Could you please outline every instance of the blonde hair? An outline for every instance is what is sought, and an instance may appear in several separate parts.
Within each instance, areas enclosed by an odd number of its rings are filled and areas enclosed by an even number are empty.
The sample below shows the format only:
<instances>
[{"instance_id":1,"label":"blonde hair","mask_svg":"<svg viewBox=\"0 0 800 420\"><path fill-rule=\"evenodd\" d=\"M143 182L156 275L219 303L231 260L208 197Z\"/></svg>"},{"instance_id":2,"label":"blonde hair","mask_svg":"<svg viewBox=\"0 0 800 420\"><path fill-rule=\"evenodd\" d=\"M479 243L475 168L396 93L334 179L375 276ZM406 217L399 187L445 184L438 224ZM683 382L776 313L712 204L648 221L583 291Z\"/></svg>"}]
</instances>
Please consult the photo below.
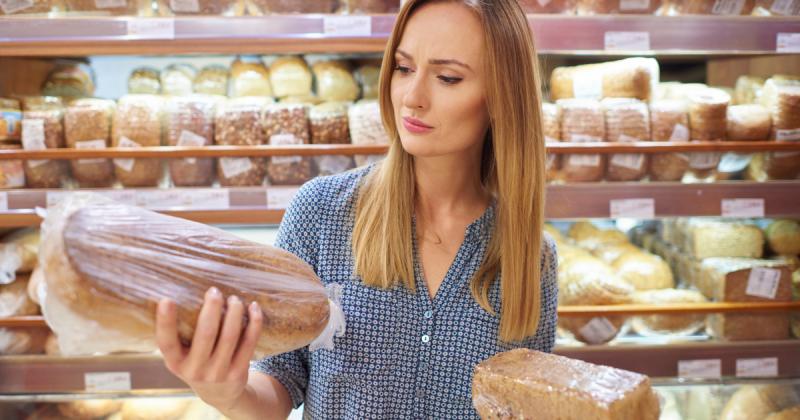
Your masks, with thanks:
<instances>
[{"instance_id":1,"label":"blonde hair","mask_svg":"<svg viewBox=\"0 0 800 420\"><path fill-rule=\"evenodd\" d=\"M496 219L494 231L483 262L471 281L471 291L474 298L486 311L494 313L489 298L489 289L502 272L499 340L507 342L519 341L535 334L539 323L541 303L542 232L544 212L544 147L541 118L541 94L536 54L526 17L515 0L460 0L481 18L485 38L486 98L490 127L485 141L481 167L481 181L496 197ZM415 191L413 157L403 149L399 138L390 95L390 85L395 65L394 54L410 16L425 0L409 0L399 12L383 58L380 77L380 103L383 123L391 139L388 155L364 180L360 188L352 240L356 274L369 286L388 289L401 284L413 292L416 288L414 274L412 231Z\"/></svg>"}]
</instances>

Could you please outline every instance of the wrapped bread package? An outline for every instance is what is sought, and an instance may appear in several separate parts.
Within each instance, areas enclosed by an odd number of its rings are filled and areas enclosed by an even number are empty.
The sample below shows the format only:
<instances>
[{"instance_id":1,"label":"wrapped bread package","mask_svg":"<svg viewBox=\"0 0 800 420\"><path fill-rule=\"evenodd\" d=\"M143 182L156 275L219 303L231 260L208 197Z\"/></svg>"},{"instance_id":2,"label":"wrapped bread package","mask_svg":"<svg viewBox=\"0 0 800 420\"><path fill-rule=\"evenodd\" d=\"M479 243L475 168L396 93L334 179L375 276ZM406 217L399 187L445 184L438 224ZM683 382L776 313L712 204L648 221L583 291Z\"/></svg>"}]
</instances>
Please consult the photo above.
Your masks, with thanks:
<instances>
[{"instance_id":1,"label":"wrapped bread package","mask_svg":"<svg viewBox=\"0 0 800 420\"><path fill-rule=\"evenodd\" d=\"M567 99L556 102L562 111L561 122L561 140L565 142L603 142L606 136L605 125L605 116L600 101L585 99ZM605 172L605 157L597 154L570 154L562 157L562 176L566 182L592 182L602 180Z\"/></svg>"},{"instance_id":2,"label":"wrapped bread package","mask_svg":"<svg viewBox=\"0 0 800 420\"><path fill-rule=\"evenodd\" d=\"M478 364L474 371L472 393L473 405L482 419L516 418L544 420L621 419L656 420L660 416L659 400L651 388L649 378L640 374L623 370L527 349L517 349L498 354Z\"/></svg>"},{"instance_id":3,"label":"wrapped bread package","mask_svg":"<svg viewBox=\"0 0 800 420\"><path fill-rule=\"evenodd\" d=\"M619 0L578 0L578 15L596 15L619 14L638 14L653 15L661 6L661 0L637 0L633 1Z\"/></svg>"},{"instance_id":4,"label":"wrapped bread package","mask_svg":"<svg viewBox=\"0 0 800 420\"><path fill-rule=\"evenodd\" d=\"M718 89L708 88L693 92L688 95L689 110L690 139L696 141L720 141L726 138L728 108L730 101L730 95ZM698 180L714 176L720 159L720 154L712 152L690 153L689 169Z\"/></svg>"},{"instance_id":5,"label":"wrapped bread package","mask_svg":"<svg viewBox=\"0 0 800 420\"><path fill-rule=\"evenodd\" d=\"M268 106L264 113L263 124L267 143L271 145L282 146L309 144L309 122L308 118L309 106L302 104L274 104ZM275 156L268 159L266 172L271 185L300 185L312 178L312 157L294 156Z\"/></svg>"},{"instance_id":6,"label":"wrapped bread package","mask_svg":"<svg viewBox=\"0 0 800 420\"><path fill-rule=\"evenodd\" d=\"M233 97L256 96L272 96L273 92L270 82L270 72L259 57L247 56L243 57L239 57L232 63L231 68L229 91L229 96Z\"/></svg>"},{"instance_id":7,"label":"wrapped bread package","mask_svg":"<svg viewBox=\"0 0 800 420\"><path fill-rule=\"evenodd\" d=\"M359 88L357 83L346 63L339 61L322 61L313 65L312 68L316 85L316 93L323 101L355 101L359 95Z\"/></svg>"},{"instance_id":8,"label":"wrapped bread package","mask_svg":"<svg viewBox=\"0 0 800 420\"><path fill-rule=\"evenodd\" d=\"M65 144L64 138L63 115L64 109L60 99L53 97L42 97L35 100L27 100L23 114L22 129L22 145L25 150L41 150L55 148L63 148ZM60 188L67 177L67 162L62 160L25 160L24 166L26 186L30 188Z\"/></svg>"},{"instance_id":9,"label":"wrapped bread package","mask_svg":"<svg viewBox=\"0 0 800 420\"><path fill-rule=\"evenodd\" d=\"M224 99L219 97L200 95L181 97L172 97L168 99L165 105L166 122L165 127L167 145L197 147L212 145L214 137L214 120L217 107ZM169 161L169 168L170 178L175 186L211 186L214 178L214 159L208 158L182 158Z\"/></svg>"},{"instance_id":10,"label":"wrapped bread package","mask_svg":"<svg viewBox=\"0 0 800 420\"><path fill-rule=\"evenodd\" d=\"M111 129L111 118L115 105L113 101L97 99L80 99L69 105L65 112L64 120L65 138L67 147L79 149L104 149L110 145ZM81 187L108 187L114 182L114 172L111 160L101 158L99 159L82 159L70 160L72 176L78 182Z\"/></svg>"},{"instance_id":11,"label":"wrapped bread package","mask_svg":"<svg viewBox=\"0 0 800 420\"><path fill-rule=\"evenodd\" d=\"M66 100L72 100L80 98L85 98L93 96L95 91L94 74L93 70L89 65L82 62L69 62L57 65L49 75L42 88L42 95L47 96L51 96L62 97Z\"/></svg>"},{"instance_id":12,"label":"wrapped bread package","mask_svg":"<svg viewBox=\"0 0 800 420\"><path fill-rule=\"evenodd\" d=\"M272 101L269 97L243 97L228 100L220 104L215 120L215 143L221 145L260 145L267 144L262 123L262 117L264 110ZM264 158L231 157L229 158L219 158L217 162L217 170L220 186L259 186L263 184L265 173Z\"/></svg>"},{"instance_id":13,"label":"wrapped bread package","mask_svg":"<svg viewBox=\"0 0 800 420\"><path fill-rule=\"evenodd\" d=\"M658 63L655 59L638 57L603 63L583 65L572 67L559 67L553 70L550 83L551 95L553 100L572 98L599 99L608 97L633 98L649 101L659 81L659 68Z\"/></svg>"},{"instance_id":14,"label":"wrapped bread package","mask_svg":"<svg viewBox=\"0 0 800 420\"><path fill-rule=\"evenodd\" d=\"M161 16L199 15L218 16L243 16L245 9L244 0L158 0L158 9Z\"/></svg>"},{"instance_id":15,"label":"wrapped bread package","mask_svg":"<svg viewBox=\"0 0 800 420\"><path fill-rule=\"evenodd\" d=\"M178 309L178 331L183 342L190 343L205 293L213 285L225 296L237 295L246 305L257 301L264 314L264 325L256 350L266 355L278 354L310 344L311 350L332 344L332 335L343 328L344 318L337 305L328 299L326 290L310 266L292 254L276 248L247 241L213 227L121 204L90 194L73 194L49 209L42 226L43 244L40 259L45 279L45 297L42 307L45 319L58 338L63 355L71 355L125 351L150 351L155 349L154 336L155 307L162 298L175 299Z\"/></svg>"},{"instance_id":16,"label":"wrapped bread package","mask_svg":"<svg viewBox=\"0 0 800 420\"><path fill-rule=\"evenodd\" d=\"M669 266L661 257L643 252L637 253L627 253L619 257L612 263L612 267L619 279L629 284L639 291L643 290L664 289L675 287L675 282Z\"/></svg>"},{"instance_id":17,"label":"wrapped bread package","mask_svg":"<svg viewBox=\"0 0 800 420\"><path fill-rule=\"evenodd\" d=\"M685 102L677 100L661 100L650 103L651 137L653 141L688 142L690 137L687 107ZM680 181L689 166L689 156L684 153L661 153L651 155L649 175L652 181Z\"/></svg>"},{"instance_id":18,"label":"wrapped bread package","mask_svg":"<svg viewBox=\"0 0 800 420\"><path fill-rule=\"evenodd\" d=\"M162 97L153 95L126 95L119 99L116 111L112 120L112 143L114 147L123 148L135 148L161 146L162 142L162 133L163 103ZM164 174L161 159L139 159L119 158L114 160L116 178L126 187L156 187Z\"/></svg>"},{"instance_id":19,"label":"wrapped bread package","mask_svg":"<svg viewBox=\"0 0 800 420\"><path fill-rule=\"evenodd\" d=\"M800 81L793 80L776 76L766 81L759 102L766 107L772 116L773 126L771 131L770 138L779 141L800 141ZM760 153L755 156L748 170L748 178L759 181L775 179L797 179L800 175L800 152L791 151L779 152Z\"/></svg>"},{"instance_id":20,"label":"wrapped bread package","mask_svg":"<svg viewBox=\"0 0 800 420\"><path fill-rule=\"evenodd\" d=\"M20 275L15 281L9 284L0 285L0 318L18 316L35 315L39 313L38 305L29 298L28 289L29 280L28 276Z\"/></svg>"},{"instance_id":21,"label":"wrapped bread package","mask_svg":"<svg viewBox=\"0 0 800 420\"><path fill-rule=\"evenodd\" d=\"M158 70L151 67L141 67L132 71L132 72L128 80L128 94L159 94L161 90L160 76Z\"/></svg>"},{"instance_id":22,"label":"wrapped bread package","mask_svg":"<svg viewBox=\"0 0 800 420\"><path fill-rule=\"evenodd\" d=\"M679 335L691 335L704 327L706 315L701 314L691 314L687 315L651 315L634 317L631 322L631 326L638 335L651 336L668 334ZM669 289L639 291L633 294L633 302L639 304L655 305L666 304L693 303L703 303L708 301L702 293L691 290L683 290Z\"/></svg>"},{"instance_id":23,"label":"wrapped bread package","mask_svg":"<svg viewBox=\"0 0 800 420\"><path fill-rule=\"evenodd\" d=\"M736 105L728 107L727 116L727 120L726 139L732 141L750 141L765 140L769 137L772 124L772 119L770 114L764 106L756 104L748 105Z\"/></svg>"},{"instance_id":24,"label":"wrapped bread package","mask_svg":"<svg viewBox=\"0 0 800 420\"><path fill-rule=\"evenodd\" d=\"M800 255L800 221L794 220L783 219L774 221L769 224L765 231L766 238L770 248L775 254L789 256L796 255Z\"/></svg>"},{"instance_id":25,"label":"wrapped bread package","mask_svg":"<svg viewBox=\"0 0 800 420\"><path fill-rule=\"evenodd\" d=\"M160 74L161 89L164 95L190 95L193 91L193 83L197 73L196 69L192 66L187 64L172 64L163 69Z\"/></svg>"},{"instance_id":26,"label":"wrapped bread package","mask_svg":"<svg viewBox=\"0 0 800 420\"><path fill-rule=\"evenodd\" d=\"M198 72L193 81L193 92L199 94L216 95L225 96L228 91L228 83L229 73L226 67L219 65L210 65L205 67L204 67Z\"/></svg>"},{"instance_id":27,"label":"wrapped bread package","mask_svg":"<svg viewBox=\"0 0 800 420\"><path fill-rule=\"evenodd\" d=\"M285 56L279 58L273 62L270 68L270 81L273 92L276 97L299 96L310 95L312 91L312 83L313 77L311 71L302 57L296 56Z\"/></svg>"},{"instance_id":28,"label":"wrapped bread package","mask_svg":"<svg viewBox=\"0 0 800 420\"><path fill-rule=\"evenodd\" d=\"M311 107L309 114L309 125L312 144L350 144L349 125L347 116L348 110L347 103L339 102L327 102ZM317 169L317 174L325 176L343 172L354 167L352 156L333 155L313 156L313 161Z\"/></svg>"},{"instance_id":29,"label":"wrapped bread package","mask_svg":"<svg viewBox=\"0 0 800 420\"><path fill-rule=\"evenodd\" d=\"M608 98L601 101L605 113L606 141L613 142L630 142L651 141L650 127L649 110L646 103L634 99ZM635 181L644 178L647 173L647 157L643 154L612 154L609 158L606 179L610 181Z\"/></svg>"},{"instance_id":30,"label":"wrapped bread package","mask_svg":"<svg viewBox=\"0 0 800 420\"><path fill-rule=\"evenodd\" d=\"M760 98L761 91L765 82L764 78L749 76L740 76L736 81L734 89L734 94L731 102L738 105L753 104L757 103L759 96Z\"/></svg>"},{"instance_id":31,"label":"wrapped bread package","mask_svg":"<svg viewBox=\"0 0 800 420\"><path fill-rule=\"evenodd\" d=\"M25 328L21 327L17 328L0 328L0 356L7 355L40 354L44 352L44 347L48 334L47 328L31 327Z\"/></svg>"},{"instance_id":32,"label":"wrapped bread package","mask_svg":"<svg viewBox=\"0 0 800 420\"><path fill-rule=\"evenodd\" d=\"M2 7L0 7L0 16L7 15L40 14L46 14L53 11L54 5L59 4L54 0L31 0L29 1L23 1L2 3Z\"/></svg>"},{"instance_id":33,"label":"wrapped bread package","mask_svg":"<svg viewBox=\"0 0 800 420\"><path fill-rule=\"evenodd\" d=\"M543 130L546 144L559 142L561 138L561 110L558 105L550 103L542 103L542 116ZM546 177L548 181L552 181L558 178L562 157L553 153L548 153L546 160Z\"/></svg>"},{"instance_id":34,"label":"wrapped bread package","mask_svg":"<svg viewBox=\"0 0 800 420\"><path fill-rule=\"evenodd\" d=\"M352 144L359 145L378 145L383 144L388 145L390 141L388 134L385 129L382 122L379 103L375 100L361 100L349 108L348 113L348 118L351 140ZM357 166L361 166L379 161L384 157L381 155L356 155L354 158Z\"/></svg>"}]
</instances>

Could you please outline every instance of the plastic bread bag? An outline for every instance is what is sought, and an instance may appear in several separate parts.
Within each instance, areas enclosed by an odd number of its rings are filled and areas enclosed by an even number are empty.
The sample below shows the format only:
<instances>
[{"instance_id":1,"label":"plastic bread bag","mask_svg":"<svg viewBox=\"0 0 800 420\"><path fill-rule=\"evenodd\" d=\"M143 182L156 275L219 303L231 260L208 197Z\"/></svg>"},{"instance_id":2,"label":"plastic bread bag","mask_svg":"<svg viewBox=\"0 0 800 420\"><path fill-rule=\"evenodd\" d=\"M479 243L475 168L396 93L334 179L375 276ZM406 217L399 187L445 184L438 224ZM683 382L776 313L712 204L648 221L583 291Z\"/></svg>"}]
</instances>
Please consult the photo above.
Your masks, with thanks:
<instances>
[{"instance_id":1,"label":"plastic bread bag","mask_svg":"<svg viewBox=\"0 0 800 420\"><path fill-rule=\"evenodd\" d=\"M690 137L687 107L685 101L675 100L661 100L650 103L651 136L653 141L688 142ZM651 156L649 175L652 181L681 181L689 165L689 155L684 153L661 153Z\"/></svg>"},{"instance_id":2,"label":"plastic bread bag","mask_svg":"<svg viewBox=\"0 0 800 420\"><path fill-rule=\"evenodd\" d=\"M162 132L163 102L162 97L153 95L126 95L119 99L116 111L112 120L112 143L114 147L123 148L135 148L161 146L162 140ZM161 159L142 159L118 158L113 160L116 178L126 187L156 187L164 174Z\"/></svg>"},{"instance_id":3,"label":"plastic bread bag","mask_svg":"<svg viewBox=\"0 0 800 420\"><path fill-rule=\"evenodd\" d=\"M245 9L244 0L158 0L158 10L160 16L200 15L217 16L243 16Z\"/></svg>"},{"instance_id":4,"label":"plastic bread bag","mask_svg":"<svg viewBox=\"0 0 800 420\"><path fill-rule=\"evenodd\" d=\"M565 142L581 143L588 142L602 142L605 138L605 118L603 109L599 101L586 99L558 100L557 104L562 111L561 124L561 140ZM566 182L593 182L602 180L604 176L606 157L598 154L570 154L562 157L562 165L561 174Z\"/></svg>"},{"instance_id":5,"label":"plastic bread bag","mask_svg":"<svg viewBox=\"0 0 800 420\"><path fill-rule=\"evenodd\" d=\"M357 145L370 145L389 144L390 140L381 120L380 106L376 100L361 100L349 108L348 117L351 140L352 144ZM381 155L356 155L354 158L357 166L363 166L380 161L385 156Z\"/></svg>"},{"instance_id":6,"label":"plastic bread bag","mask_svg":"<svg viewBox=\"0 0 800 420\"><path fill-rule=\"evenodd\" d=\"M64 110L61 100L55 97L39 97L25 99L22 126L22 140L23 148L27 150L41 150L53 148L63 148L65 144L64 138L63 115ZM24 165L26 184L28 188L60 188L67 177L67 162L60 160L25 160Z\"/></svg>"},{"instance_id":7,"label":"plastic bread bag","mask_svg":"<svg viewBox=\"0 0 800 420\"><path fill-rule=\"evenodd\" d=\"M280 146L300 145L309 143L309 123L308 119L309 107L304 104L281 104L268 105L264 113L263 125L267 142L271 145ZM300 185L312 178L312 157L294 156L275 156L268 158L267 169L267 176L271 185Z\"/></svg>"},{"instance_id":8,"label":"plastic bread bag","mask_svg":"<svg viewBox=\"0 0 800 420\"><path fill-rule=\"evenodd\" d=\"M610 142L638 142L651 140L650 128L649 111L647 104L639 100L623 98L607 98L602 101L605 114L606 128L606 140ZM633 181L640 180L646 176L648 167L647 158L644 154L612 154L609 158L606 179L610 181Z\"/></svg>"},{"instance_id":9,"label":"plastic bread bag","mask_svg":"<svg viewBox=\"0 0 800 420\"><path fill-rule=\"evenodd\" d=\"M205 95L192 95L183 97L173 97L168 99L165 106L166 123L165 128L167 145L173 146L202 147L212 145L214 136L214 120L217 107L225 98ZM169 161L169 168L170 178L175 186L209 186L213 183L214 175L214 159L208 158L182 158Z\"/></svg>"},{"instance_id":10,"label":"plastic bread bag","mask_svg":"<svg viewBox=\"0 0 800 420\"><path fill-rule=\"evenodd\" d=\"M67 107L64 118L65 138L67 147L79 149L104 149L110 145L111 118L115 105L113 101L97 99L83 99L74 102ZM113 168L110 159L78 159L70 160L71 172L73 177L81 187L107 187L113 183Z\"/></svg>"},{"instance_id":11,"label":"plastic bread bag","mask_svg":"<svg viewBox=\"0 0 800 420\"><path fill-rule=\"evenodd\" d=\"M728 109L731 99L729 94L719 89L711 88L698 90L688 95L690 132L690 138L694 141L721 141L726 139ZM689 153L689 170L692 176L699 180L713 179L717 173L717 167L720 161L721 154L713 152Z\"/></svg>"},{"instance_id":12,"label":"plastic bread bag","mask_svg":"<svg viewBox=\"0 0 800 420\"><path fill-rule=\"evenodd\" d=\"M262 145L267 143L262 123L264 110L273 100L267 97L243 97L241 98L229 99L220 105L215 120L215 143L221 145ZM263 184L265 173L265 160L261 158L237 157L233 158L218 158L217 163L218 178L222 186L258 186Z\"/></svg>"},{"instance_id":13,"label":"plastic bread bag","mask_svg":"<svg viewBox=\"0 0 800 420\"><path fill-rule=\"evenodd\" d=\"M40 239L38 230L32 229L22 229L8 235L3 238L0 244L0 284L8 284L14 281L17 273L31 273L35 267L37 262Z\"/></svg>"},{"instance_id":14,"label":"plastic bread bag","mask_svg":"<svg viewBox=\"0 0 800 420\"><path fill-rule=\"evenodd\" d=\"M343 314L310 266L300 259L284 250L244 240L217 228L118 203L87 193L72 194L47 210L42 226L43 244L39 258L45 280L43 311L45 319L58 338L61 351L64 355L154 350L155 310L157 303L164 298L174 299L178 308L178 332L183 343L190 343L206 291L211 287L217 287L225 297L235 295L246 305L256 301L263 311L264 326L256 350L266 355L279 354L311 344L311 349L331 346L333 336L344 332Z\"/></svg>"},{"instance_id":15,"label":"plastic bread bag","mask_svg":"<svg viewBox=\"0 0 800 420\"><path fill-rule=\"evenodd\" d=\"M621 60L594 64L581 65L572 67L558 67L552 71L550 82L550 92L553 100L573 98L588 99L617 98L633 98L648 101L655 96L655 91L660 79L660 71L658 62L652 58L633 57Z\"/></svg>"}]
</instances>

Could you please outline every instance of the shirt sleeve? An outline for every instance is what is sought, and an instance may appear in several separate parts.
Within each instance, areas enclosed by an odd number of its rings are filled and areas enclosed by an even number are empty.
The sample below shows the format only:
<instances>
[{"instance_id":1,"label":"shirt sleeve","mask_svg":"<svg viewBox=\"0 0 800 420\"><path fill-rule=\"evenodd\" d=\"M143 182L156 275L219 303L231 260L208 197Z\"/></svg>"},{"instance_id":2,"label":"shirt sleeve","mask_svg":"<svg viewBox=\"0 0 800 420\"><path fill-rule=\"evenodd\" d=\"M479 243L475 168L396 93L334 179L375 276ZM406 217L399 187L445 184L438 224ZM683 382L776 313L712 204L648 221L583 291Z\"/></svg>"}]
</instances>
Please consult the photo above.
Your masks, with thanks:
<instances>
[{"instance_id":1,"label":"shirt sleeve","mask_svg":"<svg viewBox=\"0 0 800 420\"><path fill-rule=\"evenodd\" d=\"M318 246L317 227L320 216L320 203L325 201L320 199L320 192L317 179L305 184L299 191L288 207L280 225L276 241L276 246L294 254L309 264L316 272ZM293 407L297 408L303 404L309 380L309 356L308 347L277 355L267 357L252 363L250 369L254 371L272 376L285 386L292 400Z\"/></svg>"},{"instance_id":2,"label":"shirt sleeve","mask_svg":"<svg viewBox=\"0 0 800 420\"><path fill-rule=\"evenodd\" d=\"M530 348L546 352L551 352L555 344L557 320L558 289L557 278L557 271L558 261L556 245L554 241L546 232L543 237L541 276L541 314L539 323L536 334L530 342Z\"/></svg>"}]
</instances>

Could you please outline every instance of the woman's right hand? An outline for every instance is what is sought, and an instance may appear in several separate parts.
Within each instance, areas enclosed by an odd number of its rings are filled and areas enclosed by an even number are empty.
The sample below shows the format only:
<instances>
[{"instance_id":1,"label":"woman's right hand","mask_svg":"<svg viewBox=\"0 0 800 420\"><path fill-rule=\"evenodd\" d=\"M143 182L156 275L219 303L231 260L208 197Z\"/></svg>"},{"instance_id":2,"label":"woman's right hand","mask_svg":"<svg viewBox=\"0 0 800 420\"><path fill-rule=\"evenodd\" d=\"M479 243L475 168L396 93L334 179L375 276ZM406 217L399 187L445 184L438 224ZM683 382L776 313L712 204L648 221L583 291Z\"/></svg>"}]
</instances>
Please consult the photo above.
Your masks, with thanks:
<instances>
[{"instance_id":1,"label":"woman's right hand","mask_svg":"<svg viewBox=\"0 0 800 420\"><path fill-rule=\"evenodd\" d=\"M223 295L217 288L212 288L207 291L198 319L191 346L187 348L181 344L178 333L177 308L173 301L166 299L159 302L156 320L156 340L164 358L166 367L189 386L205 402L221 410L227 410L235 406L246 390L249 372L249 363L253 356L262 327L263 318L261 309L255 301L247 308L249 321L243 330L244 304L235 296L228 297L226 308L223 316Z\"/></svg>"}]
</instances>

